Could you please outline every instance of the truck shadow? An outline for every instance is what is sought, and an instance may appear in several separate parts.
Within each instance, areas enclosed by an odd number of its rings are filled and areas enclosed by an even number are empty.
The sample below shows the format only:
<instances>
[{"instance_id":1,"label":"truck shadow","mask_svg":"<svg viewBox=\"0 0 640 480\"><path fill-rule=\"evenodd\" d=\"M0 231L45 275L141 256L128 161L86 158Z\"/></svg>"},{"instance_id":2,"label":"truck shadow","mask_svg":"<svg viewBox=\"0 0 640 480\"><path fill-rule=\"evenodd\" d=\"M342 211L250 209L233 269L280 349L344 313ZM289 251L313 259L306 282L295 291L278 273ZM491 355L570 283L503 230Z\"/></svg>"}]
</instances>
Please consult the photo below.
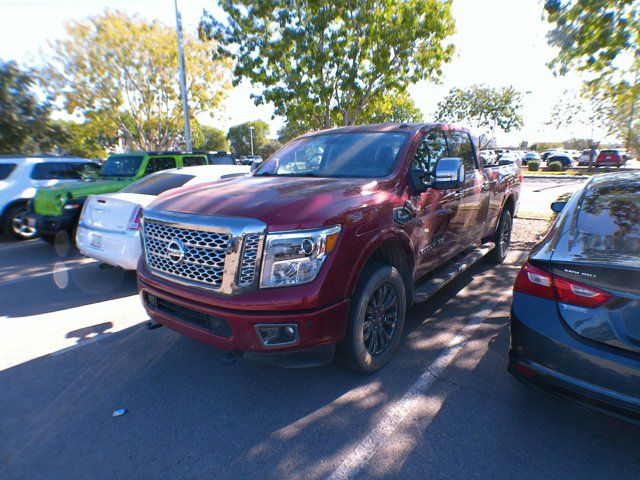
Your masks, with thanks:
<instances>
[{"instance_id":1,"label":"truck shadow","mask_svg":"<svg viewBox=\"0 0 640 480\"><path fill-rule=\"evenodd\" d=\"M7 479L30 471L32 477L88 478L99 469L114 478L319 478L328 476L356 443L380 422L387 406L402 396L470 317L486 306L487 297L507 299L518 265L491 266L481 263L409 314L401 349L388 366L373 375L361 375L336 365L302 370L286 370L241 359L232 368L219 364L225 353L162 328L150 332L139 325L110 335L101 340L57 355L48 355L0 372L0 403L3 407L2 430L6 440L0 448L0 475ZM559 462L563 455L575 469L582 457L606 458L616 473L627 471L638 432L616 422L570 408L524 389L506 374L507 318L501 308L479 326L472 340L424 397L440 403L438 411L411 411L412 425L398 425L398 433L418 436L418 442L400 441L395 460L361 473L366 477L425 478L424 459L457 477L497 475L492 465L506 466L499 476L521 477L523 471L536 472L537 462ZM471 466L464 460L460 445L470 446L474 453L492 460ZM436 446L425 439L430 432L440 432ZM128 410L124 416L112 419L111 412L122 407ZM545 438L555 438L546 449ZM578 468L567 475L576 477ZM515 437L520 445L510 445Z\"/></svg>"}]
</instances>

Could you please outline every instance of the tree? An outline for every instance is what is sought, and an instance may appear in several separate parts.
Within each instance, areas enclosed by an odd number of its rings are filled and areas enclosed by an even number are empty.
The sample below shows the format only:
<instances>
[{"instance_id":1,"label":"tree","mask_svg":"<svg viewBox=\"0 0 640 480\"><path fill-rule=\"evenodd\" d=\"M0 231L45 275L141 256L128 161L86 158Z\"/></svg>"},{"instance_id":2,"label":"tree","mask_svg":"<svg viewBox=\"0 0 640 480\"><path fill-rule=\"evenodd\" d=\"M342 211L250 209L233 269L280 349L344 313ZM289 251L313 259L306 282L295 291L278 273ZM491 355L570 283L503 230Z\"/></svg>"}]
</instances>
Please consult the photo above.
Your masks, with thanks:
<instances>
[{"instance_id":1,"label":"tree","mask_svg":"<svg viewBox=\"0 0 640 480\"><path fill-rule=\"evenodd\" d=\"M549 43L559 48L558 54L551 65L559 74L565 74L572 68L596 73L600 76L613 74L617 70L625 70L625 57L638 55L640 51L640 11L637 0L547 0L544 7L547 14L547 20L554 26L548 36Z\"/></svg>"},{"instance_id":2,"label":"tree","mask_svg":"<svg viewBox=\"0 0 640 480\"><path fill-rule=\"evenodd\" d=\"M53 94L59 95L67 112L79 114L106 130L119 131L133 148L147 150L165 149L177 146L181 142L182 114L178 75L177 44L174 30L157 21L149 22L136 15L129 16L122 12L106 10L103 14L91 17L83 21L72 21L65 24L68 38L52 42L48 65L44 70L44 86ZM217 108L229 87L230 66L227 60L217 60L211 66L211 57L214 47L213 42L204 42L184 34L189 106L191 116Z\"/></svg>"},{"instance_id":3,"label":"tree","mask_svg":"<svg viewBox=\"0 0 640 480\"><path fill-rule=\"evenodd\" d=\"M445 39L455 32L450 0L371 0L364 2L341 0L326 2L279 0L221 0L220 5L227 15L228 22L223 24L207 13L201 19L201 35L218 41L217 58L236 58L235 83L245 78L262 87L262 92L254 97L255 104L274 103L276 115L284 116L288 122L298 122L310 129L328 128L339 122L343 125L354 125L375 98L390 92L404 91L408 85L424 79L438 79L441 73L441 66L452 58L453 46L445 43Z\"/></svg>"},{"instance_id":4,"label":"tree","mask_svg":"<svg viewBox=\"0 0 640 480\"><path fill-rule=\"evenodd\" d=\"M51 108L48 102L40 102L33 88L36 82L36 76L33 71L21 69L16 62L0 62L0 152L7 153L26 153L39 151L48 134L53 132L49 122L49 117Z\"/></svg>"},{"instance_id":5,"label":"tree","mask_svg":"<svg viewBox=\"0 0 640 480\"><path fill-rule=\"evenodd\" d=\"M435 115L435 120L443 122L459 122L485 132L479 136L479 149L485 148L493 139L495 128L499 128L506 133L521 128L523 124L521 112L522 107L521 100L521 94L512 87L495 88L484 85L474 85L465 90L456 87L452 88L447 96L438 103Z\"/></svg>"},{"instance_id":6,"label":"tree","mask_svg":"<svg viewBox=\"0 0 640 480\"><path fill-rule=\"evenodd\" d=\"M272 154L283 146L278 140L268 140L256 153L261 156L265 160L271 156Z\"/></svg>"},{"instance_id":7,"label":"tree","mask_svg":"<svg viewBox=\"0 0 640 480\"><path fill-rule=\"evenodd\" d=\"M406 92L395 94L389 94L381 96L373 100L367 107L362 115L362 123L386 123L388 122L401 123L422 122L424 117L420 109Z\"/></svg>"},{"instance_id":8,"label":"tree","mask_svg":"<svg viewBox=\"0 0 640 480\"><path fill-rule=\"evenodd\" d=\"M228 130L227 138L230 142L231 150L236 156L251 155L251 127L253 127L253 138L254 154L258 154L261 150L268 142L269 127L267 123L260 120L247 122L233 126Z\"/></svg>"},{"instance_id":9,"label":"tree","mask_svg":"<svg viewBox=\"0 0 640 480\"><path fill-rule=\"evenodd\" d=\"M225 151L229 150L229 142L226 137L224 131L216 128L207 126L194 122L192 126L193 145L194 149L210 151Z\"/></svg>"}]
</instances>

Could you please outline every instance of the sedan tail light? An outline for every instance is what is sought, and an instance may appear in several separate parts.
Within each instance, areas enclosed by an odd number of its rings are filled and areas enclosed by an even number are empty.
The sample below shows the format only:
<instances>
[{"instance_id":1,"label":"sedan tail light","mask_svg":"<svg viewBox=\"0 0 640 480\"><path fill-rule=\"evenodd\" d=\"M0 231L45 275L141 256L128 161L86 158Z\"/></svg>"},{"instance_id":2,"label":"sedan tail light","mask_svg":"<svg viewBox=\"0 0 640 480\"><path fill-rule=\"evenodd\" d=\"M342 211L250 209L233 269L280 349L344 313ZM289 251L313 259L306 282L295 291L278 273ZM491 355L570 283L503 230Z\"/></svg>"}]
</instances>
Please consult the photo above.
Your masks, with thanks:
<instances>
[{"instance_id":1,"label":"sedan tail light","mask_svg":"<svg viewBox=\"0 0 640 480\"><path fill-rule=\"evenodd\" d=\"M140 228L140 223L142 215L142 208L141 206L137 206L132 215L129 221L128 226L128 230L135 231L139 230Z\"/></svg>"},{"instance_id":2,"label":"sedan tail light","mask_svg":"<svg viewBox=\"0 0 640 480\"><path fill-rule=\"evenodd\" d=\"M614 296L603 290L564 278L556 276L546 271L531 265L527 262L522 267L516 279L514 286L514 291L524 293L543 298L555 300L562 303L591 308L599 307L609 301Z\"/></svg>"}]
</instances>

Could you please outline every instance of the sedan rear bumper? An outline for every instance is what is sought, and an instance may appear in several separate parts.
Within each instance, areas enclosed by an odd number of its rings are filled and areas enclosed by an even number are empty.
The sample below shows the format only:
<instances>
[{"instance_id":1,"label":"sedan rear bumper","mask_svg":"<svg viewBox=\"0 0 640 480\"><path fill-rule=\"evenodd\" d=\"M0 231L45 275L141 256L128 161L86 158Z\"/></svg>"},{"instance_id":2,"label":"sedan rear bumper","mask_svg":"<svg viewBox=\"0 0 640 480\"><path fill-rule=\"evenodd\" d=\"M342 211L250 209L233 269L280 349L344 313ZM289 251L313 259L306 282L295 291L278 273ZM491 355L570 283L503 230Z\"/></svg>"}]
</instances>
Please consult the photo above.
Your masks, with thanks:
<instances>
[{"instance_id":1,"label":"sedan rear bumper","mask_svg":"<svg viewBox=\"0 0 640 480\"><path fill-rule=\"evenodd\" d=\"M515 292L510 325L511 344L509 354L509 372L527 383L586 407L640 422L640 359L637 355L585 339L570 331L559 316L555 302Z\"/></svg>"},{"instance_id":2,"label":"sedan rear bumper","mask_svg":"<svg viewBox=\"0 0 640 480\"><path fill-rule=\"evenodd\" d=\"M88 228L82 225L77 228L76 243L78 248L83 255L126 270L136 270L139 259L141 255L141 246L139 232L133 231L122 233L105 231Z\"/></svg>"}]
</instances>

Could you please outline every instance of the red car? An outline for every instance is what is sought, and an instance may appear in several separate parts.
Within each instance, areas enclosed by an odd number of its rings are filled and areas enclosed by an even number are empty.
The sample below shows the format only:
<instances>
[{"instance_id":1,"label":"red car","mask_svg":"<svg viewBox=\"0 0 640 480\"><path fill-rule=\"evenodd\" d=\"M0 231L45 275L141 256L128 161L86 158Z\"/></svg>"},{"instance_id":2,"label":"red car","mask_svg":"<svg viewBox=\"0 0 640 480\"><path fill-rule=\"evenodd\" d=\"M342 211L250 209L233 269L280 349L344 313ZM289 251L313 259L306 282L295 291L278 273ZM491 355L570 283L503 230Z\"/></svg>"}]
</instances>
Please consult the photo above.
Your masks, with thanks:
<instances>
[{"instance_id":1,"label":"red car","mask_svg":"<svg viewBox=\"0 0 640 480\"><path fill-rule=\"evenodd\" d=\"M516 163L488 168L480 163L478 152L467 130L446 124L385 124L341 128L307 134L290 142L255 170L251 176L173 190L144 209L142 230L144 254L138 266L138 288L150 318L183 334L231 352L283 366L309 366L329 363L338 352L345 363L358 371L372 372L386 364L400 344L406 311L415 303L423 302L475 262L486 256L498 264L504 260L509 247L512 219L517 209L521 176Z\"/></svg>"},{"instance_id":2,"label":"red car","mask_svg":"<svg viewBox=\"0 0 640 480\"><path fill-rule=\"evenodd\" d=\"M614 166L618 168L624 165L628 157L627 156L624 151L613 149L607 150L602 150L597 157L596 162L596 166Z\"/></svg>"}]
</instances>

